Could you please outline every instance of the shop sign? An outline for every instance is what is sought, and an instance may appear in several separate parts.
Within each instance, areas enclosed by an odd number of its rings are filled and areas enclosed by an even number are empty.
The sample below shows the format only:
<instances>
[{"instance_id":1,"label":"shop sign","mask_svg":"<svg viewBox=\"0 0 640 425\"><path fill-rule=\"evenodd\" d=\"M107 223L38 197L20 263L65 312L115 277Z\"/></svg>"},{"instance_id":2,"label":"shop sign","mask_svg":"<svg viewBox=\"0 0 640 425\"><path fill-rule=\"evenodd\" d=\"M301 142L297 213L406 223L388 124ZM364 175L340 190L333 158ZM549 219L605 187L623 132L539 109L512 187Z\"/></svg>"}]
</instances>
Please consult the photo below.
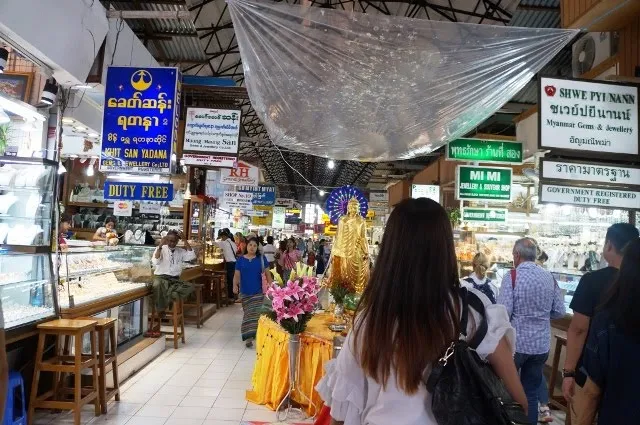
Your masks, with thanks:
<instances>
[{"instance_id":1,"label":"shop sign","mask_svg":"<svg viewBox=\"0 0 640 425\"><path fill-rule=\"evenodd\" d=\"M229 168L236 168L238 164L237 163L237 158L230 156L224 156L204 155L184 153L182 157L185 165L202 166L206 167Z\"/></svg>"},{"instance_id":2,"label":"shop sign","mask_svg":"<svg viewBox=\"0 0 640 425\"><path fill-rule=\"evenodd\" d=\"M382 216L388 213L388 206L384 205L384 206L379 205L375 205L369 204L369 211L374 211L376 215Z\"/></svg>"},{"instance_id":3,"label":"shop sign","mask_svg":"<svg viewBox=\"0 0 640 425\"><path fill-rule=\"evenodd\" d=\"M177 134L178 116L180 101L181 74L178 68L160 67L154 68L120 67L109 67L106 80L102 135L100 170L104 172L129 172L163 174L169 174L173 144Z\"/></svg>"},{"instance_id":4,"label":"shop sign","mask_svg":"<svg viewBox=\"0 0 640 425\"><path fill-rule=\"evenodd\" d=\"M113 207L113 216L125 216L129 217L132 216L133 205L132 201L119 200L114 202Z\"/></svg>"},{"instance_id":5,"label":"shop sign","mask_svg":"<svg viewBox=\"0 0 640 425\"><path fill-rule=\"evenodd\" d=\"M461 200L473 200L506 201L511 201L512 168L508 168L459 165L456 171L456 199Z\"/></svg>"},{"instance_id":6,"label":"shop sign","mask_svg":"<svg viewBox=\"0 0 640 425\"><path fill-rule=\"evenodd\" d=\"M259 182L259 169L256 167L243 161L238 161L237 168L225 169L220 170L220 184L231 185L258 186Z\"/></svg>"},{"instance_id":7,"label":"shop sign","mask_svg":"<svg viewBox=\"0 0 640 425\"><path fill-rule=\"evenodd\" d=\"M388 202L388 192L384 191L385 192L370 192L369 197L369 202L380 202L384 203Z\"/></svg>"},{"instance_id":8,"label":"shop sign","mask_svg":"<svg viewBox=\"0 0 640 425\"><path fill-rule=\"evenodd\" d=\"M258 205L263 206L273 206L276 201L276 186L262 185L257 187L253 186L236 186L236 190L240 192L252 193L252 197L251 201L254 206Z\"/></svg>"},{"instance_id":9,"label":"shop sign","mask_svg":"<svg viewBox=\"0 0 640 425\"><path fill-rule=\"evenodd\" d=\"M426 185L412 184L411 194L411 198L426 198L431 199L439 203L440 201L440 185Z\"/></svg>"},{"instance_id":10,"label":"shop sign","mask_svg":"<svg viewBox=\"0 0 640 425\"><path fill-rule=\"evenodd\" d=\"M462 138L451 141L447 144L446 151L446 159L457 161L469 161L491 163L514 164L521 164L523 161L523 144L520 142Z\"/></svg>"},{"instance_id":11,"label":"shop sign","mask_svg":"<svg viewBox=\"0 0 640 425\"><path fill-rule=\"evenodd\" d=\"M324 228L324 234L329 236L333 236L336 235L337 231L337 225L330 224L326 224Z\"/></svg>"},{"instance_id":12,"label":"shop sign","mask_svg":"<svg viewBox=\"0 0 640 425\"><path fill-rule=\"evenodd\" d=\"M541 161L541 177L547 179L575 181L597 184L624 186L640 186L640 167L635 167L623 166L615 164L607 164L577 161L543 159Z\"/></svg>"},{"instance_id":13,"label":"shop sign","mask_svg":"<svg viewBox=\"0 0 640 425\"><path fill-rule=\"evenodd\" d=\"M273 222L273 207L269 206L254 206L253 212L259 213L259 215L255 215L251 217L251 221L254 226L271 226Z\"/></svg>"},{"instance_id":14,"label":"shop sign","mask_svg":"<svg viewBox=\"0 0 640 425\"><path fill-rule=\"evenodd\" d=\"M272 227L275 229L283 229L285 226L286 208L279 206L274 206L272 212Z\"/></svg>"},{"instance_id":15,"label":"shop sign","mask_svg":"<svg viewBox=\"0 0 640 425\"><path fill-rule=\"evenodd\" d=\"M578 205L590 207L635 210L640 209L640 191L624 190L615 190L603 188L593 188L558 185L541 182L539 190L539 199L540 203L554 203L561 204Z\"/></svg>"},{"instance_id":16,"label":"shop sign","mask_svg":"<svg viewBox=\"0 0 640 425\"><path fill-rule=\"evenodd\" d=\"M111 181L107 180L104 184L104 200L119 200L172 201L174 188L173 183L159 183Z\"/></svg>"},{"instance_id":17,"label":"shop sign","mask_svg":"<svg viewBox=\"0 0 640 425\"><path fill-rule=\"evenodd\" d=\"M627 155L639 155L638 121L638 86L597 81L573 80L541 77L540 81L539 94L539 146L544 149L558 149L569 150L575 153L589 153Z\"/></svg>"},{"instance_id":18,"label":"shop sign","mask_svg":"<svg viewBox=\"0 0 640 425\"><path fill-rule=\"evenodd\" d=\"M64 158L72 156L87 157L99 157L101 153L100 142L86 138L86 137L75 135L71 135L63 133L62 136L62 143L61 156Z\"/></svg>"},{"instance_id":19,"label":"shop sign","mask_svg":"<svg viewBox=\"0 0 640 425\"><path fill-rule=\"evenodd\" d=\"M482 222L501 223L505 223L507 219L507 209L493 208L463 208L461 220L468 222Z\"/></svg>"},{"instance_id":20,"label":"shop sign","mask_svg":"<svg viewBox=\"0 0 640 425\"><path fill-rule=\"evenodd\" d=\"M237 156L240 132L240 125L241 111L237 110L198 108L187 108L185 124L185 129L183 150L186 152L193 152L215 154L227 156Z\"/></svg>"},{"instance_id":21,"label":"shop sign","mask_svg":"<svg viewBox=\"0 0 640 425\"><path fill-rule=\"evenodd\" d=\"M162 206L161 204L156 203L150 204L152 203L147 203L141 202L139 208L139 212L142 214L160 214Z\"/></svg>"},{"instance_id":22,"label":"shop sign","mask_svg":"<svg viewBox=\"0 0 640 425\"><path fill-rule=\"evenodd\" d=\"M294 199L286 198L276 198L275 203L275 205L287 207L285 208L294 208L296 203Z\"/></svg>"}]
</instances>

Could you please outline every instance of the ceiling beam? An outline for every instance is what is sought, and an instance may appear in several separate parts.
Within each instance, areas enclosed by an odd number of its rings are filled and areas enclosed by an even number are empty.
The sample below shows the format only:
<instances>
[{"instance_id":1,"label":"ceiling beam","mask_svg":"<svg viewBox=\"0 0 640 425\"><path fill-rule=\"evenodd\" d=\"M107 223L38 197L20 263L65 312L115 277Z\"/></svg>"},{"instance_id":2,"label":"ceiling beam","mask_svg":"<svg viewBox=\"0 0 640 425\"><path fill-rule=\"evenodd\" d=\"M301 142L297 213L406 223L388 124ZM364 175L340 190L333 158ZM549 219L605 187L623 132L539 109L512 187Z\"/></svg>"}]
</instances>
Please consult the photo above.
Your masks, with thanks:
<instances>
[{"instance_id":1,"label":"ceiling beam","mask_svg":"<svg viewBox=\"0 0 640 425\"><path fill-rule=\"evenodd\" d=\"M165 40L170 40L175 37L198 37L197 32L193 32L183 33L167 31L155 31L147 33L143 31L135 31L135 34L140 38L152 40L152 39Z\"/></svg>"},{"instance_id":2,"label":"ceiling beam","mask_svg":"<svg viewBox=\"0 0 640 425\"><path fill-rule=\"evenodd\" d=\"M186 4L185 0L145 0L144 3L150 4L154 4L173 5L182 6L186 5ZM118 3L129 4L134 4L138 1L136 0L117 0Z\"/></svg>"},{"instance_id":3,"label":"ceiling beam","mask_svg":"<svg viewBox=\"0 0 640 425\"><path fill-rule=\"evenodd\" d=\"M188 11L158 11L136 10L107 10L107 18L134 19L180 19L191 20L191 13Z\"/></svg>"}]
</instances>

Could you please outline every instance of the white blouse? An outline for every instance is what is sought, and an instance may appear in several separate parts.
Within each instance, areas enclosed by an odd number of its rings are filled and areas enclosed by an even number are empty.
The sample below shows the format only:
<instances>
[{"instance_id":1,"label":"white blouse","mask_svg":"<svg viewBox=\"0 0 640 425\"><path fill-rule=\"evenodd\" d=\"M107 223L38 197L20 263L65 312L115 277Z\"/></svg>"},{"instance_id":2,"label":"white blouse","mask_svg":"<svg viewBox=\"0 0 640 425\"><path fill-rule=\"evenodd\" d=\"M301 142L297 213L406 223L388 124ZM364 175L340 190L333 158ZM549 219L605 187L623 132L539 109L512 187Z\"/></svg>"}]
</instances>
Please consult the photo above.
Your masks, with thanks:
<instances>
[{"instance_id":1,"label":"white blouse","mask_svg":"<svg viewBox=\"0 0 640 425\"><path fill-rule=\"evenodd\" d=\"M431 411L432 398L425 386L421 385L415 394L409 395L397 388L395 372L391 372L385 389L370 377L366 376L353 352L353 334L349 332L338 358L330 361L325 366L325 375L318 384L316 389L327 406L331 407L331 416L338 421L343 421L345 425L438 425ZM494 352L500 340L506 335L512 352L515 352L515 331L511 326L504 306L492 304L485 295L474 289L469 290L479 296L485 305L488 328L487 334L476 351L484 359ZM469 320L468 334L472 335L475 325L481 318L480 314L470 308L473 320Z\"/></svg>"}]
</instances>

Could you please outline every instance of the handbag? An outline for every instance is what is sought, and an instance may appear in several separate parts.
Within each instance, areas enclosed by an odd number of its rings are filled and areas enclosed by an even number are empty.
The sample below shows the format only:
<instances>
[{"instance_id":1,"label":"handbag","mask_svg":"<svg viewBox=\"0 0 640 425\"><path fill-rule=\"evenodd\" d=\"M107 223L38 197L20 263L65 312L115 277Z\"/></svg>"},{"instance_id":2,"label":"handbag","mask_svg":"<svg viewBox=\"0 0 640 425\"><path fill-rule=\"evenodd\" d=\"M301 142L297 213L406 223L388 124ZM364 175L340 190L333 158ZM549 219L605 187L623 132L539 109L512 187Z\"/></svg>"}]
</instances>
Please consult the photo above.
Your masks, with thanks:
<instances>
[{"instance_id":1,"label":"handbag","mask_svg":"<svg viewBox=\"0 0 640 425\"><path fill-rule=\"evenodd\" d=\"M521 405L515 402L489 364L483 361L475 350L484 338L488 330L484 305L480 298L465 288L460 288L460 294L462 301L462 313L460 325L461 334L459 339L452 342L443 356L434 365L425 383L428 391L432 394L432 411L439 425L529 425L529 421ZM469 341L465 341L470 306L481 314L481 320L475 334Z\"/></svg>"},{"instance_id":2,"label":"handbag","mask_svg":"<svg viewBox=\"0 0 640 425\"><path fill-rule=\"evenodd\" d=\"M261 274L262 290L263 294L266 294L268 289L269 289L270 285L267 279L264 266L264 256L260 254L261 270L262 268Z\"/></svg>"}]
</instances>

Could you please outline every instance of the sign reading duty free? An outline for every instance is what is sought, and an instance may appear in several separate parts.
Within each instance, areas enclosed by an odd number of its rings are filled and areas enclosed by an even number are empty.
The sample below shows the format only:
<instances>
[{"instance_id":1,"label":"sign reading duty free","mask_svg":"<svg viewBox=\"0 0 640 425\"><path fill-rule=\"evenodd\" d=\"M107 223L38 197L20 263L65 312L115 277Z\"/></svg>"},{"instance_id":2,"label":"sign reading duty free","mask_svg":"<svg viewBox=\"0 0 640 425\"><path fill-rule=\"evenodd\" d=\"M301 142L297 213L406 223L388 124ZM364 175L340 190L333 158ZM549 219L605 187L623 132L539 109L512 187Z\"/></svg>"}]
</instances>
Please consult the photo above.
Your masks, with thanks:
<instances>
[{"instance_id":1,"label":"sign reading duty free","mask_svg":"<svg viewBox=\"0 0 640 425\"><path fill-rule=\"evenodd\" d=\"M638 86L607 82L563 79L542 77L540 81L539 94L539 147L543 149L558 149L571 151L575 155L596 153L600 156L624 157L630 155L639 155L639 115Z\"/></svg>"},{"instance_id":2,"label":"sign reading duty free","mask_svg":"<svg viewBox=\"0 0 640 425\"><path fill-rule=\"evenodd\" d=\"M512 168L459 165L456 171L456 199L461 200L474 200L503 201L507 202L511 200L512 172Z\"/></svg>"},{"instance_id":3,"label":"sign reading duty free","mask_svg":"<svg viewBox=\"0 0 640 425\"><path fill-rule=\"evenodd\" d=\"M571 186L560 185L548 183L540 181L539 190L539 199L541 203L552 203L576 205L601 208L610 208L631 210L640 209L640 191L628 190L616 190L605 188L594 188Z\"/></svg>"},{"instance_id":4,"label":"sign reading duty free","mask_svg":"<svg viewBox=\"0 0 640 425\"><path fill-rule=\"evenodd\" d=\"M172 201L174 187L172 183L152 183L111 181L107 180L104 184L104 196L105 200L128 200L151 201Z\"/></svg>"},{"instance_id":5,"label":"sign reading duty free","mask_svg":"<svg viewBox=\"0 0 640 425\"><path fill-rule=\"evenodd\" d=\"M491 140L462 138L451 141L447 144L446 151L446 159L448 160L492 163L513 164L521 164L523 161L523 147L521 142Z\"/></svg>"}]
</instances>

